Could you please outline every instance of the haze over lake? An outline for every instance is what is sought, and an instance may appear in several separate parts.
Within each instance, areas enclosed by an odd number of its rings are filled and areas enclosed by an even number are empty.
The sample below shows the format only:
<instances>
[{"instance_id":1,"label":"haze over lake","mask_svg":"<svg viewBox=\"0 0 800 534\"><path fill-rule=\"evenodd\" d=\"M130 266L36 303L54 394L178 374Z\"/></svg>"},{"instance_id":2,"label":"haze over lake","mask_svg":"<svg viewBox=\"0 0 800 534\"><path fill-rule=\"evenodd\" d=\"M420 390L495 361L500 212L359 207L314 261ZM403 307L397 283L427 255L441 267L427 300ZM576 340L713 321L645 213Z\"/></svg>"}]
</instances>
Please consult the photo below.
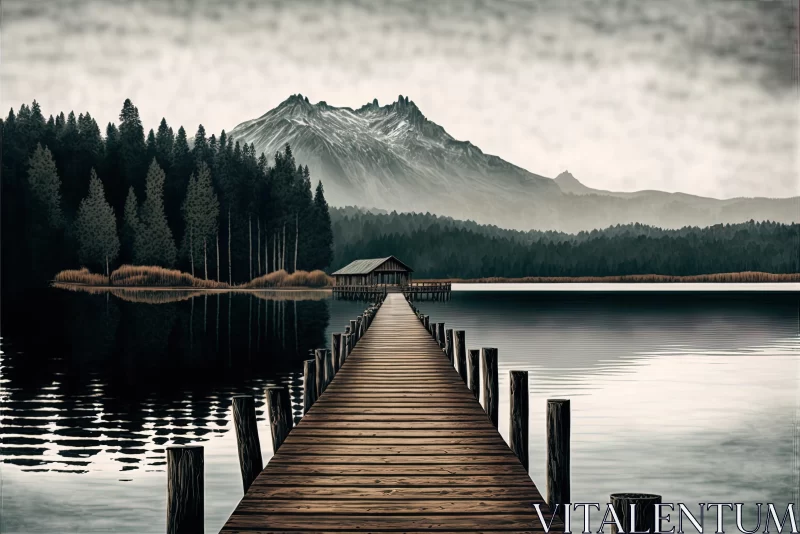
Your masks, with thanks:
<instances>
[{"instance_id":1,"label":"haze over lake","mask_svg":"<svg viewBox=\"0 0 800 534\"><path fill-rule=\"evenodd\" d=\"M206 448L206 532L217 532L241 497L241 482L230 416L231 395L255 394L264 461L272 455L263 402L263 387L278 383L291 383L295 404L301 401L302 362L310 349L321 347L366 305L360 302L331 300L326 292L306 292L296 301L287 293L238 294L141 292L86 294L53 289L30 293L25 300L3 303L2 416L3 495L1 533L87 532L164 532L166 499L165 446L198 442ZM800 369L797 293L727 294L611 294L454 291L449 302L419 302L418 307L449 328L465 329L468 348L491 346L499 348L500 384L500 432L508 437L508 370L529 370L531 419L531 477L542 489L544 478L544 408L547 397L572 399L572 501L606 502L610 492L650 491L662 494L666 502L797 502L800 479L797 454Z\"/></svg>"}]
</instances>

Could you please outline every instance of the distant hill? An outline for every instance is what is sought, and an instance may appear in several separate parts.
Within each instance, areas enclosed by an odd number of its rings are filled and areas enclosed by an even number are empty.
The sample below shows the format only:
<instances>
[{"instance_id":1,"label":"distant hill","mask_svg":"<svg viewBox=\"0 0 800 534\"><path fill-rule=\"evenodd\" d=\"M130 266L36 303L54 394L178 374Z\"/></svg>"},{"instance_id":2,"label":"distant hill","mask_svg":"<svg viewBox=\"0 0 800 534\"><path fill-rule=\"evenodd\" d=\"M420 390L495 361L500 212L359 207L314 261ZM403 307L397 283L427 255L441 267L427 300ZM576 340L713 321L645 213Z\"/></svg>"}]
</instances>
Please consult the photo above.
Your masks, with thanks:
<instances>
[{"instance_id":1,"label":"distant hill","mask_svg":"<svg viewBox=\"0 0 800 534\"><path fill-rule=\"evenodd\" d=\"M274 154L289 142L297 159L310 167L312 179L322 179L329 203L334 206L358 205L387 210L429 212L517 229L546 229L574 231L638 222L669 228L767 219L788 222L800 219L799 199L742 199L719 200L683 194L654 191L619 193L590 189L566 172L554 180L525 170L498 157L486 154L470 142L456 140L441 127L427 118L412 100L401 95L394 103L382 106L375 100L356 109L330 106L326 102L310 103L306 96L294 95L258 118L239 124L230 133L236 140L254 144L257 153Z\"/></svg>"}]
</instances>

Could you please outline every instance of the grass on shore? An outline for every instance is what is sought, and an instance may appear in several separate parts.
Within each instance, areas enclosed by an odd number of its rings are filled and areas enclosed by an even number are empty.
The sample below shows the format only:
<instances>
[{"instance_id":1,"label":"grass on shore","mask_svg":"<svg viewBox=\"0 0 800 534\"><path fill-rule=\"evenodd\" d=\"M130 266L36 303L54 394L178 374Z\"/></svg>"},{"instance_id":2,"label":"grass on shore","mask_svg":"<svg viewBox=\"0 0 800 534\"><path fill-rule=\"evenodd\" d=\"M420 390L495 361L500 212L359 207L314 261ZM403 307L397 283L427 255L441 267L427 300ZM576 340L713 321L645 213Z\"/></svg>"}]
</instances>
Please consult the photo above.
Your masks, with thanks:
<instances>
[{"instance_id":1,"label":"grass on shore","mask_svg":"<svg viewBox=\"0 0 800 534\"><path fill-rule=\"evenodd\" d=\"M748 272L720 273L685 276L677 276L653 274L593 277L529 277L515 278L493 277L470 279L457 279L435 280L440 282L463 283L765 283L788 282L800 282L800 273L779 274L747 271Z\"/></svg>"},{"instance_id":2,"label":"grass on shore","mask_svg":"<svg viewBox=\"0 0 800 534\"><path fill-rule=\"evenodd\" d=\"M306 287L321 288L332 284L332 280L324 271L316 270L311 272L299 271L290 274L282 270L262 276L244 284L231 286L225 282L220 282L195 277L182 271L154 266L141 266L123 265L111 273L110 277L90 272L87 268L60 271L54 278L54 284L67 284L93 286L189 288L206 289L248 289L271 288Z\"/></svg>"}]
</instances>

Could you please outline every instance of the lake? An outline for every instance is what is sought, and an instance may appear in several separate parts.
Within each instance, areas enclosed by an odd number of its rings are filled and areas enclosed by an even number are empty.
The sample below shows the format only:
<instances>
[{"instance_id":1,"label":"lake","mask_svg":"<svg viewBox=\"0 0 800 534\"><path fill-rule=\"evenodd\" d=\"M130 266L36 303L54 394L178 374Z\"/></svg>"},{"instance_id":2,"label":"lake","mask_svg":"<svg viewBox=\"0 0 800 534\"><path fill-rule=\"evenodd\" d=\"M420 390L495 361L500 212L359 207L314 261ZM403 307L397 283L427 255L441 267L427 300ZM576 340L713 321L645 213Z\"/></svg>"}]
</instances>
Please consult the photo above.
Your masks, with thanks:
<instances>
[{"instance_id":1,"label":"lake","mask_svg":"<svg viewBox=\"0 0 800 534\"><path fill-rule=\"evenodd\" d=\"M0 533L105 532L158 533L165 531L166 497L165 446L198 442L205 447L206 532L217 532L240 499L242 491L230 405L233 394L255 394L264 460L272 456L268 427L264 419L263 388L278 383L291 384L295 403L301 403L302 363L311 349L322 347L365 307L361 302L333 300L325 292L228 294L155 291L75 292L51 288L3 302L2 409L2 502ZM449 328L465 329L468 348L499 348L501 434L508 436L508 370L529 370L531 419L530 474L542 490L545 470L544 410L547 397L572 399L572 502L606 502L611 492L646 491L663 494L665 502L712 502L777 503L798 502L800 489L800 350L797 293L629 293L457 291L447 302L418 302L418 307Z\"/></svg>"}]
</instances>

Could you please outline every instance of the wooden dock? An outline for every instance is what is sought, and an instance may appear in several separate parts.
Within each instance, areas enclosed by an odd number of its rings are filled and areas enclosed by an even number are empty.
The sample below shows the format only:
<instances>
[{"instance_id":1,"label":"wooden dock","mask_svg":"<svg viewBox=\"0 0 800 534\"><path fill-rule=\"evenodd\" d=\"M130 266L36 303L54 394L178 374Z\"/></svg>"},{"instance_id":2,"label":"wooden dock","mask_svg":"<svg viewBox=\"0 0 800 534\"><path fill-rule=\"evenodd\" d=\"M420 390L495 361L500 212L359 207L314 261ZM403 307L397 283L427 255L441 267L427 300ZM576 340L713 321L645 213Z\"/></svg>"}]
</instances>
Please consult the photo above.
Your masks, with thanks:
<instances>
[{"instance_id":1,"label":"wooden dock","mask_svg":"<svg viewBox=\"0 0 800 534\"><path fill-rule=\"evenodd\" d=\"M401 294L392 292L331 382L302 419L290 432L266 467L258 475L223 528L223 532L543 532L533 504L540 503L546 518L550 518L549 510L519 459L509 448L469 388ZM552 530L563 530L557 518Z\"/></svg>"}]
</instances>

